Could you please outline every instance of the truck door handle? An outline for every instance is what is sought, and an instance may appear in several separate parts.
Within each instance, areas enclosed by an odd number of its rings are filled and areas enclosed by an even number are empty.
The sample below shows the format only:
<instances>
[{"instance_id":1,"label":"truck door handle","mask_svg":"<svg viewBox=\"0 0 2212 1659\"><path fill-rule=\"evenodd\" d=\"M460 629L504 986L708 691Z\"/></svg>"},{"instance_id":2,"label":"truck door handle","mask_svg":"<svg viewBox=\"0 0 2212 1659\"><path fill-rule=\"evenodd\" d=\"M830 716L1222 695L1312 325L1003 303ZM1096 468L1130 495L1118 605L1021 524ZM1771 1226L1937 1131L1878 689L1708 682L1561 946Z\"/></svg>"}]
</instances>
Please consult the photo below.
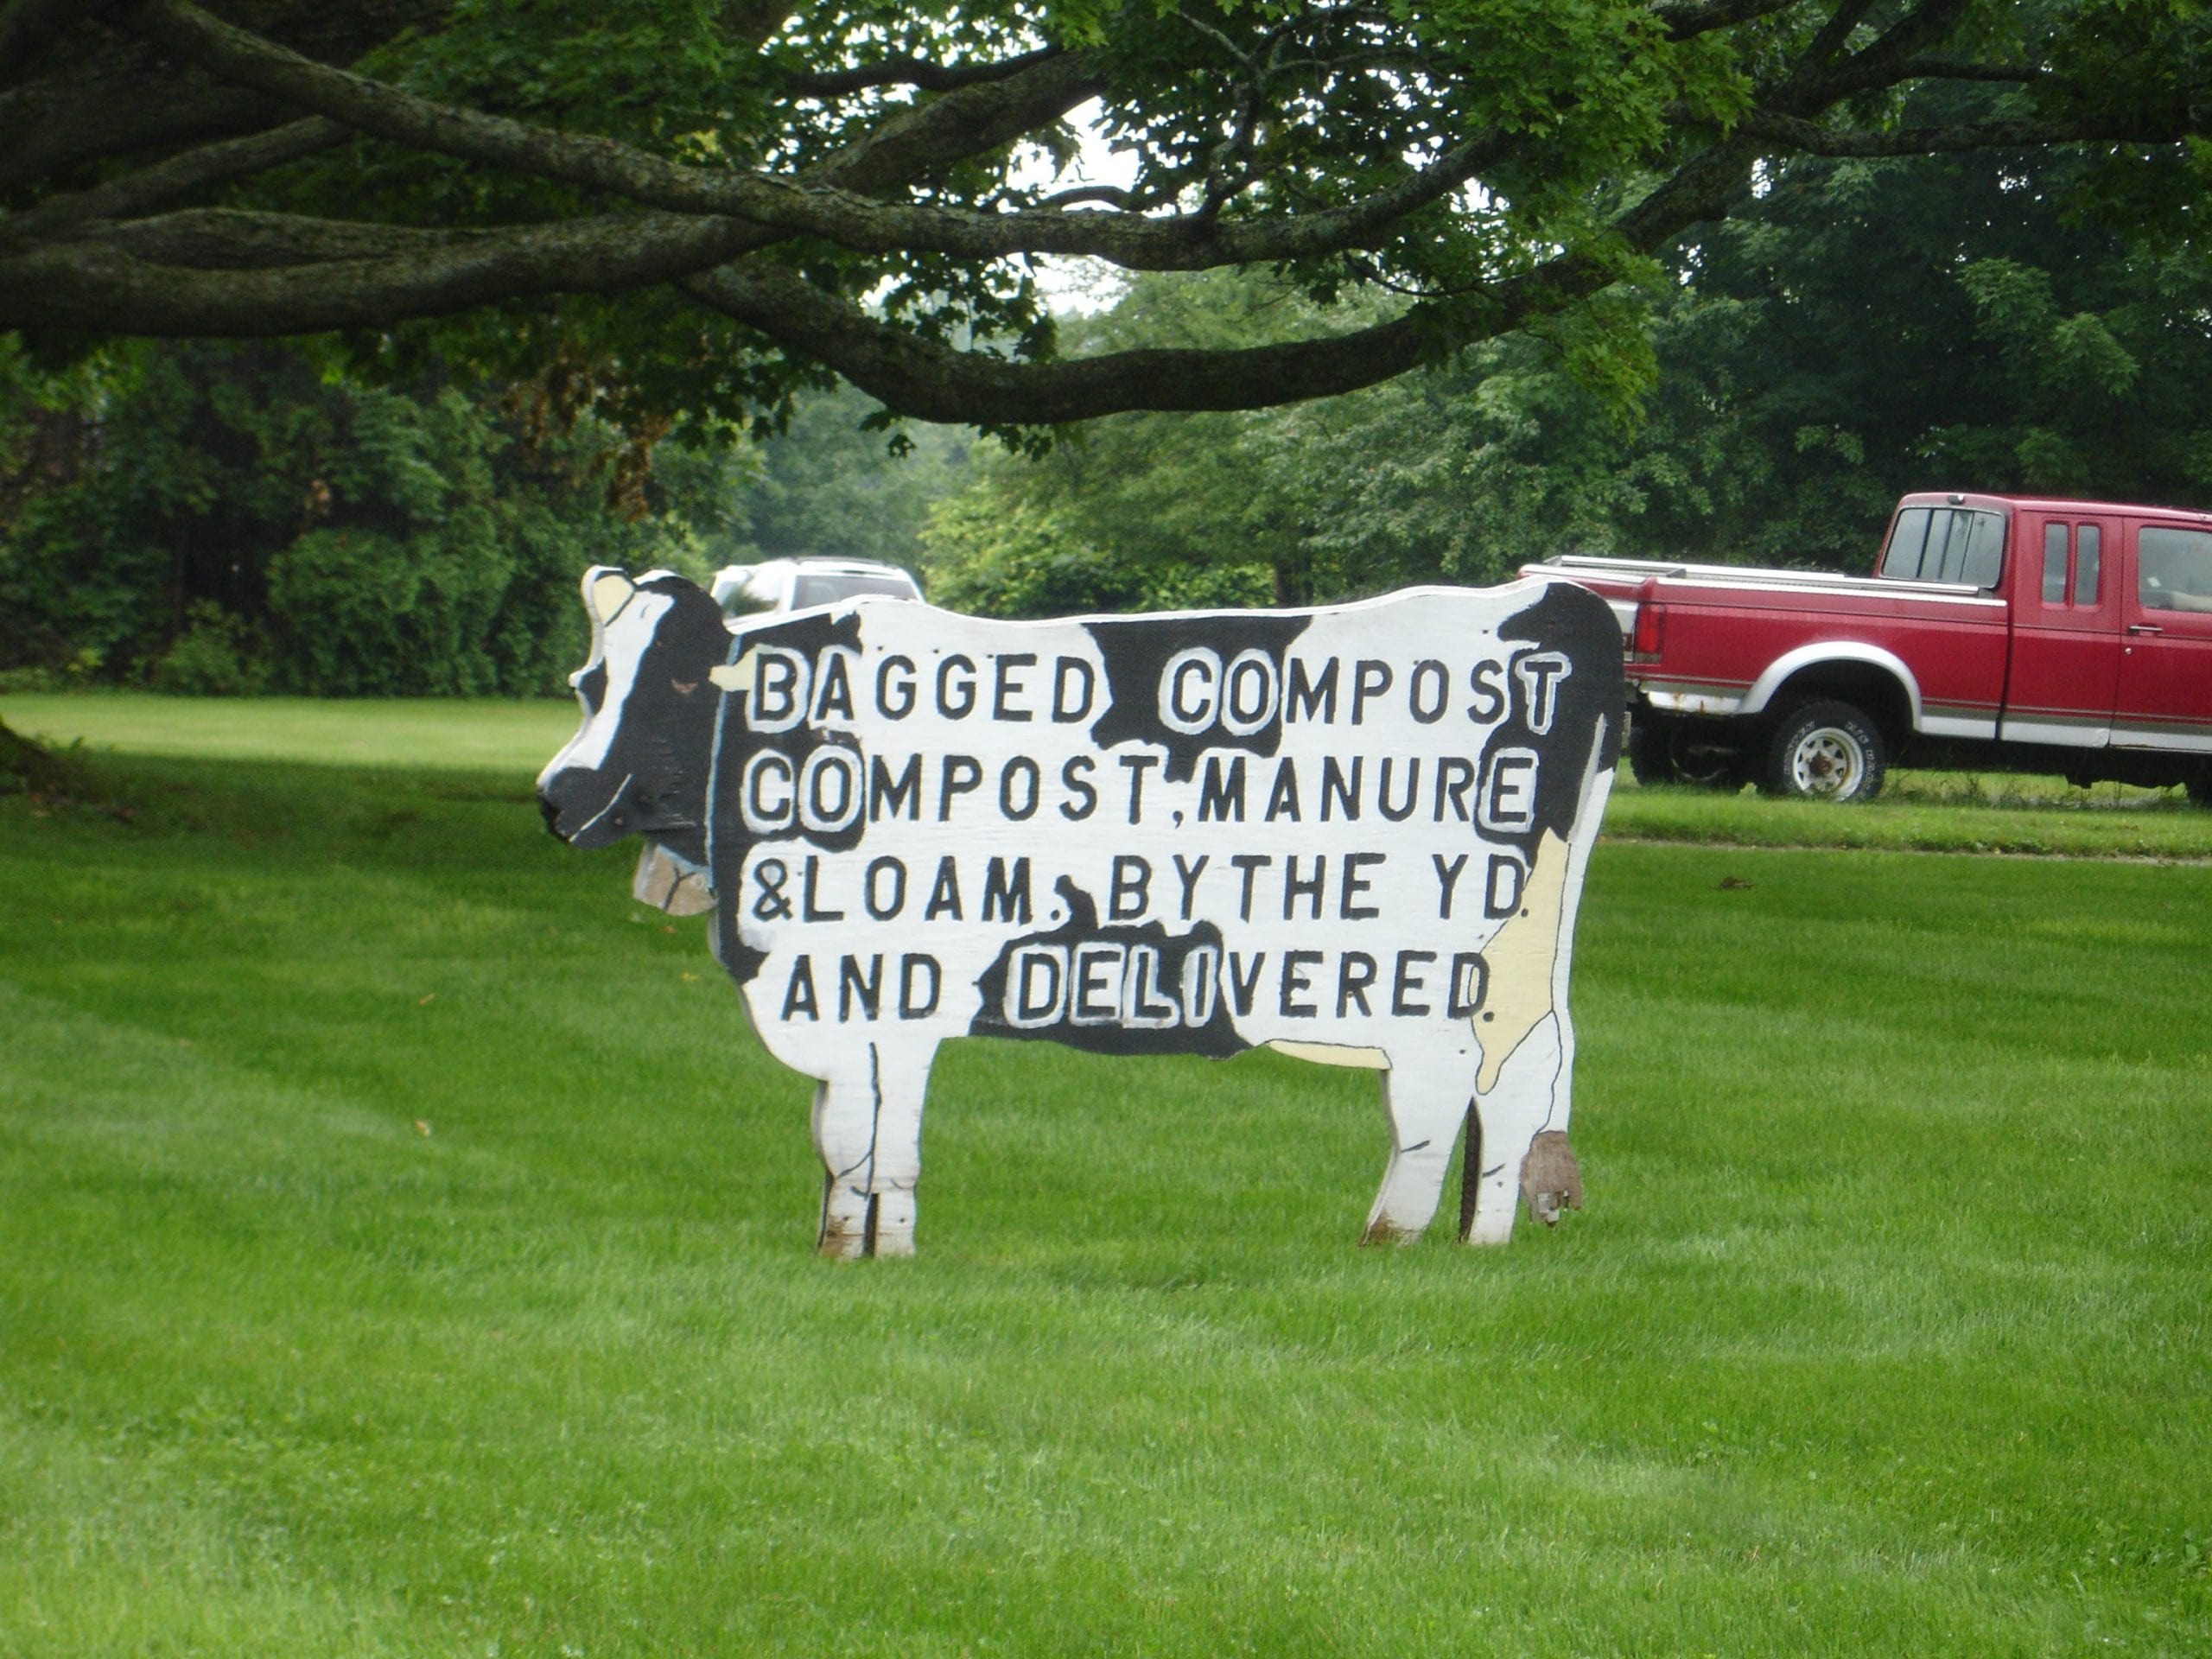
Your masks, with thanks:
<instances>
[{"instance_id":1,"label":"truck door handle","mask_svg":"<svg viewBox=\"0 0 2212 1659\"><path fill-rule=\"evenodd\" d=\"M2164 631L2162 627L2155 625L2139 623L2128 625L2126 632L2131 635L2161 635Z\"/></svg>"}]
</instances>

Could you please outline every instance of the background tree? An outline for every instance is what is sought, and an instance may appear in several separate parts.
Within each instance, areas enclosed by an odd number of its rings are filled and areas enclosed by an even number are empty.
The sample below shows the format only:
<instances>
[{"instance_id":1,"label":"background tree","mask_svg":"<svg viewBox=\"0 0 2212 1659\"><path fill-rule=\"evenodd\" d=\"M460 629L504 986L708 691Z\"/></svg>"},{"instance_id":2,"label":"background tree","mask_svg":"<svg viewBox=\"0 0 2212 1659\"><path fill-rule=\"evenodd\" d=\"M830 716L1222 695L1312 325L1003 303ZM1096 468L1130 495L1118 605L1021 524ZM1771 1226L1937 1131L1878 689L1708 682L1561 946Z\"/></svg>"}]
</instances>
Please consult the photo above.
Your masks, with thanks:
<instances>
[{"instance_id":1,"label":"background tree","mask_svg":"<svg viewBox=\"0 0 2212 1659\"><path fill-rule=\"evenodd\" d=\"M798 395L784 428L758 446L759 471L734 504L744 524L747 558L830 556L877 559L912 568L920 558L922 536L930 505L965 482L969 446L958 429L916 423L887 437L878 404L848 386L827 392Z\"/></svg>"}]
</instances>

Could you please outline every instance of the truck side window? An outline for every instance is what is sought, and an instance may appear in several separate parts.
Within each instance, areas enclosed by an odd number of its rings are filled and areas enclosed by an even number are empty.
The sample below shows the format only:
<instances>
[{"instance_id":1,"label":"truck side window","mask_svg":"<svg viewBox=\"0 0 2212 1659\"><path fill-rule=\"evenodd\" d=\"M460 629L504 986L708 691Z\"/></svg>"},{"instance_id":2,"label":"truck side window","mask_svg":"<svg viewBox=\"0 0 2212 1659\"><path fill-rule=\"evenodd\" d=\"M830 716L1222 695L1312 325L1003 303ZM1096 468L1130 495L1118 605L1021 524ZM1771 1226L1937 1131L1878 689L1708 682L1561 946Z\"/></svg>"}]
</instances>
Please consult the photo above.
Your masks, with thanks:
<instances>
[{"instance_id":1,"label":"truck side window","mask_svg":"<svg viewBox=\"0 0 2212 1659\"><path fill-rule=\"evenodd\" d=\"M2139 532L2138 550L2139 601L2144 608L2212 613L2212 533L2165 527L2145 527Z\"/></svg>"},{"instance_id":2,"label":"truck side window","mask_svg":"<svg viewBox=\"0 0 2212 1659\"><path fill-rule=\"evenodd\" d=\"M1984 589L1994 588L2001 577L2005 535L2005 519L1996 512L1961 512L1957 517L1971 524L1958 574L1951 575L1949 560L1946 562L1947 580L1960 581Z\"/></svg>"},{"instance_id":3,"label":"truck side window","mask_svg":"<svg viewBox=\"0 0 2212 1659\"><path fill-rule=\"evenodd\" d=\"M2064 604L2067 592L2069 528L2064 523L2050 522L2045 525L2041 598L2046 606Z\"/></svg>"},{"instance_id":4,"label":"truck side window","mask_svg":"<svg viewBox=\"0 0 2212 1659\"><path fill-rule=\"evenodd\" d=\"M2101 527L2091 523L2079 526L2077 555L2071 602L2077 607L2094 607L2100 603L2101 551Z\"/></svg>"},{"instance_id":5,"label":"truck side window","mask_svg":"<svg viewBox=\"0 0 2212 1659\"><path fill-rule=\"evenodd\" d=\"M1928 508L1914 507L1899 511L1889 543L1878 568L1882 576L1910 580L1919 575L1923 548L1927 539L1931 512Z\"/></svg>"}]
</instances>

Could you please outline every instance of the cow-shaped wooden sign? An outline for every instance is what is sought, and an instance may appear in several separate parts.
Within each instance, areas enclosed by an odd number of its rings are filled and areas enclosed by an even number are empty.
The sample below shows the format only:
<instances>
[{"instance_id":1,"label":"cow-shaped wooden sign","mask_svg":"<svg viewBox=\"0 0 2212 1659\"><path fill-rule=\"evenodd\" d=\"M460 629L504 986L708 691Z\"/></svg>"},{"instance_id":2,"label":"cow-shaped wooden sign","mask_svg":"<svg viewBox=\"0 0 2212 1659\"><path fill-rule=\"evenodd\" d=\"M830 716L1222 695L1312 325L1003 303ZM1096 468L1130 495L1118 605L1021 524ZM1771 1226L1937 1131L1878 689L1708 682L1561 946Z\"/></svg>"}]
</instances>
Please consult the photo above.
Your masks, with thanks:
<instances>
[{"instance_id":1,"label":"cow-shaped wooden sign","mask_svg":"<svg viewBox=\"0 0 2212 1659\"><path fill-rule=\"evenodd\" d=\"M819 1247L837 1256L912 1251L924 1092L938 1045L958 1035L1052 1041L1109 1053L1230 1055L1253 1046L1380 1072L1392 1147L1365 1237L1408 1240L1431 1222L1462 1115L1468 1128L1461 1236L1505 1241L1521 1192L1547 1223L1581 1195L1567 1138L1574 1040L1567 1007L1570 951L1582 878L1615 769L1624 707L1620 632L1606 604L1580 587L1535 579L1486 590L1427 588L1335 608L998 622L880 599L732 622L688 580L595 568L584 580L594 656L575 678L584 723L538 781L548 824L578 848L645 836L637 896L669 909L713 909L712 943L772 1054L817 1081L811 1128L826 1173Z\"/></svg>"}]
</instances>

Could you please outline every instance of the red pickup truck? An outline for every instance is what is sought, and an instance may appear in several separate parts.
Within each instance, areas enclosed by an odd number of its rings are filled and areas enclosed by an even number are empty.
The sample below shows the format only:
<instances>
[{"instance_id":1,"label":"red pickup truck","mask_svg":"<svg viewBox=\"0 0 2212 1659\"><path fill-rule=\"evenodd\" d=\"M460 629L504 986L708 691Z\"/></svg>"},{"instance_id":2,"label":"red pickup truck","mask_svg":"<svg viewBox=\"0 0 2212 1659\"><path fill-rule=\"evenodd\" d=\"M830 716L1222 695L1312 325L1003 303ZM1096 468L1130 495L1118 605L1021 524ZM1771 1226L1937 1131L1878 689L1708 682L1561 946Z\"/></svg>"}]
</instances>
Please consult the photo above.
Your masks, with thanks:
<instances>
[{"instance_id":1,"label":"red pickup truck","mask_svg":"<svg viewBox=\"0 0 2212 1659\"><path fill-rule=\"evenodd\" d=\"M1737 786L1751 780L1777 793L1837 800L1871 798L1891 761L2056 772L2079 785L2106 779L2159 787L2183 784L2198 805L2212 805L2212 515L2171 509L2039 498L1929 493L1905 496L1894 512L1872 577L1567 555L1527 569L1568 577L1608 598L1623 624L1631 694L1630 758L1638 779Z\"/></svg>"}]
</instances>

